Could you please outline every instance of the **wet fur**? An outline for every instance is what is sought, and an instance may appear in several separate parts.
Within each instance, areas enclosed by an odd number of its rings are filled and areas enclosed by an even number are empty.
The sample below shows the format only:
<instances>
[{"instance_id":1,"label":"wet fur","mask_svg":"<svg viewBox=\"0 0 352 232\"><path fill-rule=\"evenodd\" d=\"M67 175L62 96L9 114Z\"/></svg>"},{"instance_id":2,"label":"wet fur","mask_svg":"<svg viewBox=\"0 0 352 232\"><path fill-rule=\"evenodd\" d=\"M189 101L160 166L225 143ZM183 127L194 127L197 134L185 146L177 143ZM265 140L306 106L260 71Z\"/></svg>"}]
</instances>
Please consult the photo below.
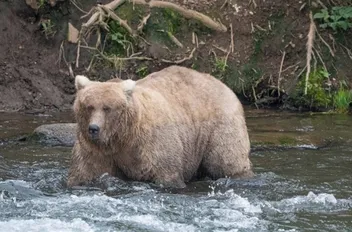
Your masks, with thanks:
<instances>
[{"instance_id":1,"label":"wet fur","mask_svg":"<svg viewBox=\"0 0 352 232\"><path fill-rule=\"evenodd\" d=\"M154 73L136 82L136 86L127 91L124 86L124 81L102 82L93 82L78 89L74 105L74 110L78 126L77 134L78 138L74 147L68 179L68 186L83 184L105 173L125 179L143 181L150 181L172 187L184 187L185 183L197 177L208 176L214 179L225 177L249 177L253 175L249 158L250 145L242 105L231 90L212 76L189 69L177 66L172 66ZM98 141L91 141L88 132L88 125L93 122L100 125L101 131Z\"/></svg>"}]
</instances>

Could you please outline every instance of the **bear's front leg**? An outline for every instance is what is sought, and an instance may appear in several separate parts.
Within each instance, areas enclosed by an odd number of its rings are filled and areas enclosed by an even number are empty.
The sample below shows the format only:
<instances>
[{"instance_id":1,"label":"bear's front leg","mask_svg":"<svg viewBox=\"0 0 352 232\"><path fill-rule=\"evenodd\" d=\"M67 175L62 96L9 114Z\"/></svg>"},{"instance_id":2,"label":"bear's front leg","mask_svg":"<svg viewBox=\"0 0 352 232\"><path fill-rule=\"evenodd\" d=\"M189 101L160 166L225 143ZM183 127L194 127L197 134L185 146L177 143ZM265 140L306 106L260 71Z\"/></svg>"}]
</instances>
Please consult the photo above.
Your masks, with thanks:
<instances>
[{"instance_id":1,"label":"bear's front leg","mask_svg":"<svg viewBox=\"0 0 352 232\"><path fill-rule=\"evenodd\" d=\"M114 175L114 164L112 160L109 156L104 156L100 153L96 153L93 151L89 151L82 146L81 146L79 141L77 141L74 146L72 154L70 166L68 174L67 186L70 187L87 184L90 181L100 176L105 173L107 173L110 175Z\"/></svg>"}]
</instances>

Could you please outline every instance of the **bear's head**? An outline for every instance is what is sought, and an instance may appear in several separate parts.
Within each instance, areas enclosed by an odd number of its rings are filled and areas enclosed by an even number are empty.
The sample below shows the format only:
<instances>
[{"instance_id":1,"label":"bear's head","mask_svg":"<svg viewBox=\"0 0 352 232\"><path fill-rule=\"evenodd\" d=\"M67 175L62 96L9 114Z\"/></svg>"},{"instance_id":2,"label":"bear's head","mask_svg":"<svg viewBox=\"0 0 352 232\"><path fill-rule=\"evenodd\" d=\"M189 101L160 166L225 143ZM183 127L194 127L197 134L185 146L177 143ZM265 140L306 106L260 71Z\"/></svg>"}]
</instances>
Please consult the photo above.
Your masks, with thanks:
<instances>
[{"instance_id":1,"label":"bear's head","mask_svg":"<svg viewBox=\"0 0 352 232\"><path fill-rule=\"evenodd\" d=\"M134 80L129 80L108 82L90 81L86 76L77 75L75 78L75 85L77 92L74 104L74 112L80 133L89 141L100 144L108 144L111 139L121 139L128 134L127 131L133 119L135 112L133 105L133 92L136 84Z\"/></svg>"}]
</instances>

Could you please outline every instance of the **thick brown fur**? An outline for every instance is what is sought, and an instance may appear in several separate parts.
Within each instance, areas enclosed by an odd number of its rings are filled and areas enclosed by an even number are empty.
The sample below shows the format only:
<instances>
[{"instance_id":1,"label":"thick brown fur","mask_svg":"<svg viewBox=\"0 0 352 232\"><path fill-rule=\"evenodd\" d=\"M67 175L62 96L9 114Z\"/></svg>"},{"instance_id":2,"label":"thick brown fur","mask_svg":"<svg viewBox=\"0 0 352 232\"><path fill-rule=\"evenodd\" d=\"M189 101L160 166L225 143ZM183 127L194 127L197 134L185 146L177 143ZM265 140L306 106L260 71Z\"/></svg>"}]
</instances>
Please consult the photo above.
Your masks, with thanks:
<instances>
[{"instance_id":1,"label":"thick brown fur","mask_svg":"<svg viewBox=\"0 0 352 232\"><path fill-rule=\"evenodd\" d=\"M83 184L105 173L125 179L141 181L150 181L170 187L184 187L185 183L201 175L215 179L223 177L249 177L253 175L249 158L250 146L242 105L234 93L220 81L210 75L182 67L176 66L171 66L158 72L153 73L138 81L132 86L125 81L107 82L80 81L76 78L77 94L74 105L74 111L78 125L77 140L74 147L68 179L68 187ZM100 127L99 139L94 141L89 138L88 126L93 123Z\"/></svg>"}]
</instances>

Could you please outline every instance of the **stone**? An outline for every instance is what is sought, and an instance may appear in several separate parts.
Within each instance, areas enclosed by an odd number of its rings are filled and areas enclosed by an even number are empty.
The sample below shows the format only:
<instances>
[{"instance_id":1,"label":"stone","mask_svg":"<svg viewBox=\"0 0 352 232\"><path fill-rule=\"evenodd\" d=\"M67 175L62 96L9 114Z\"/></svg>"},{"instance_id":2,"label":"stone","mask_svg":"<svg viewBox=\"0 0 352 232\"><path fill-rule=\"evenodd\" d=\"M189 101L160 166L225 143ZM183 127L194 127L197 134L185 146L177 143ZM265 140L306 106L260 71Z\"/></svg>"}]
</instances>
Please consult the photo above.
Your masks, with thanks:
<instances>
[{"instance_id":1,"label":"stone","mask_svg":"<svg viewBox=\"0 0 352 232\"><path fill-rule=\"evenodd\" d=\"M30 137L33 137L40 142L43 143L47 145L60 146L73 146L76 140L76 123L58 123L54 124L45 124L40 126L35 129L32 136Z\"/></svg>"}]
</instances>

